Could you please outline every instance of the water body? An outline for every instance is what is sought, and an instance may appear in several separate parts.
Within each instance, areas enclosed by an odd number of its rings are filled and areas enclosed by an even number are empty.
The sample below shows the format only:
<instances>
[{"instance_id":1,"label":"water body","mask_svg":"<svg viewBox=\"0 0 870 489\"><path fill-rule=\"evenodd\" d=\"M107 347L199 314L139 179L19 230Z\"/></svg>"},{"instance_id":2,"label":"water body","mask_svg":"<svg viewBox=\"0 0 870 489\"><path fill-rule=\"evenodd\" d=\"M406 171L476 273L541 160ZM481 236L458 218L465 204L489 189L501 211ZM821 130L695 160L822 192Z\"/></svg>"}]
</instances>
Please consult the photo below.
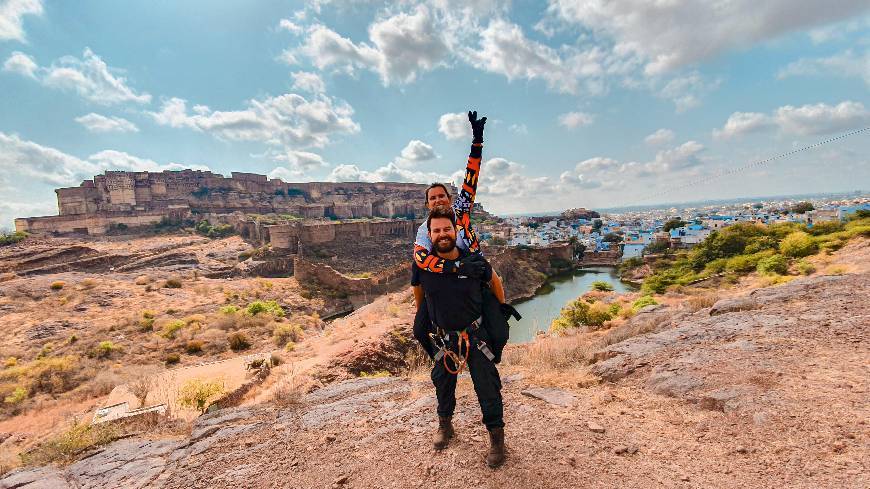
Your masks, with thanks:
<instances>
[{"instance_id":1,"label":"water body","mask_svg":"<svg viewBox=\"0 0 870 489\"><path fill-rule=\"evenodd\" d=\"M514 305L523 317L520 321L511 320L510 343L517 343L527 342L534 338L537 331L547 331L552 321L559 316L562 307L589 290L593 282L601 280L610 283L616 292L628 292L634 290L630 285L621 283L614 267L592 267L577 271L573 274L556 277L552 279L540 289L533 298Z\"/></svg>"}]
</instances>

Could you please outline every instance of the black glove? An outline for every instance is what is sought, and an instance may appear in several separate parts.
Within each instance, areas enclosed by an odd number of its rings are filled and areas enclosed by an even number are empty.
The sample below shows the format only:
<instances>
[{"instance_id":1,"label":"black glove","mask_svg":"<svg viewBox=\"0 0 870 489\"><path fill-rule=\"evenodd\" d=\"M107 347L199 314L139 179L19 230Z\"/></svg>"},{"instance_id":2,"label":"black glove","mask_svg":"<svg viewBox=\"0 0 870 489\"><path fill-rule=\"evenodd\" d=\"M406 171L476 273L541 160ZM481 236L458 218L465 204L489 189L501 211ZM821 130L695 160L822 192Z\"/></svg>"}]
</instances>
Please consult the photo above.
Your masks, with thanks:
<instances>
[{"instance_id":1,"label":"black glove","mask_svg":"<svg viewBox=\"0 0 870 489\"><path fill-rule=\"evenodd\" d=\"M501 312L504 317L505 321L507 321L512 317L519 321L522 317L514 307L506 303L501 303L500 308Z\"/></svg>"},{"instance_id":2,"label":"black glove","mask_svg":"<svg viewBox=\"0 0 870 489\"><path fill-rule=\"evenodd\" d=\"M483 138L484 126L486 122L487 118L483 117L478 120L476 111L468 111L468 117L472 127L473 135L473 143L478 144L483 143Z\"/></svg>"},{"instance_id":3,"label":"black glove","mask_svg":"<svg viewBox=\"0 0 870 489\"><path fill-rule=\"evenodd\" d=\"M475 279L482 279L486 271L486 262L479 254L474 253L457 262L457 274L465 276Z\"/></svg>"}]
</instances>

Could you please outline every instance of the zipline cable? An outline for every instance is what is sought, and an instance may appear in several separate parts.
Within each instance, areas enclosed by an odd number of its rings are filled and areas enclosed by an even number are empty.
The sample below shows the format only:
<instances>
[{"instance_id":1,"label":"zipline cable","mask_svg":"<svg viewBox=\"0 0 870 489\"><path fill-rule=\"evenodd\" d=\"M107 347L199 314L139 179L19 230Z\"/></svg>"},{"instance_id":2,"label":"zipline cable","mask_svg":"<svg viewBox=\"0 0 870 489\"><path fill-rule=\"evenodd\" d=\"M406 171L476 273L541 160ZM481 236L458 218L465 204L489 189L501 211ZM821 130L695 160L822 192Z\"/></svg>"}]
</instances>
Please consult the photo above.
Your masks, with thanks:
<instances>
[{"instance_id":1,"label":"zipline cable","mask_svg":"<svg viewBox=\"0 0 870 489\"><path fill-rule=\"evenodd\" d=\"M650 194L636 201L636 205L654 198L666 195L676 191L691 187L708 183L712 181L772 162L783 158L827 144L870 130L869 126L849 132L797 149L764 159L753 162L739 167L722 170L715 174L703 177L666 189L662 191Z\"/></svg>"}]
</instances>

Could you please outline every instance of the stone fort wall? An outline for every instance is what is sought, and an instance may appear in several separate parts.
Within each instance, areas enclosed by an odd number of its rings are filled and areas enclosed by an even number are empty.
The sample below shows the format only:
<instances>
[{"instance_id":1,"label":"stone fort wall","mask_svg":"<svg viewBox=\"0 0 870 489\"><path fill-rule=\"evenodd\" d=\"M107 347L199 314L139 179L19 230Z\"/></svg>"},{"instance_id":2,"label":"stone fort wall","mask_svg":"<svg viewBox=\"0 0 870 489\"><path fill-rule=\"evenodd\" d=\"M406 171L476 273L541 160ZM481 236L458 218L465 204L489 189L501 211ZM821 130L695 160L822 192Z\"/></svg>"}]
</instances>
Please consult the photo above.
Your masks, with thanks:
<instances>
[{"instance_id":1,"label":"stone fort wall","mask_svg":"<svg viewBox=\"0 0 870 489\"><path fill-rule=\"evenodd\" d=\"M145 172L107 171L75 187L56 189L59 216L16 218L16 229L33 233L60 232L85 232L89 234L104 234L112 224L124 224L130 227L142 226L159 222L162 217L183 218L207 214L216 215L238 213L287 215L303 219L331 218L346 219L379 217L390 218L396 217L423 218L426 212L422 198L426 185L409 183L381 182L323 182L291 183L257 174L234 171L230 177L199 170ZM317 234L333 233L336 228L309 229L305 240L330 239Z\"/></svg>"}]
</instances>

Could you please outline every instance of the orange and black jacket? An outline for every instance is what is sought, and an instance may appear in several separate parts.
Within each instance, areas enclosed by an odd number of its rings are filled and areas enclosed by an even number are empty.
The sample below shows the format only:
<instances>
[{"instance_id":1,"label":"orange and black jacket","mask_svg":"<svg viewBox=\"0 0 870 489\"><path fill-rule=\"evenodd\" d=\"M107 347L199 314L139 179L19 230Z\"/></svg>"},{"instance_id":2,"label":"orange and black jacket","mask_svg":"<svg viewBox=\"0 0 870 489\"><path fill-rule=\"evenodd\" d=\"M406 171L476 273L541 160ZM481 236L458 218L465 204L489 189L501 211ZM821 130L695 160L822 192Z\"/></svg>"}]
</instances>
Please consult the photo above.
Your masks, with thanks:
<instances>
[{"instance_id":1,"label":"orange and black jacket","mask_svg":"<svg viewBox=\"0 0 870 489\"><path fill-rule=\"evenodd\" d=\"M480 248L477 236L472 227L470 218L475 199L481 163L482 151L482 143L473 143L469 154L464 179L461 188L452 205L455 213L458 228L457 241L462 239L468 250L473 253L479 252ZM415 241L414 254L415 262L421 269L436 273L455 272L456 263L436 256L431 250Z\"/></svg>"}]
</instances>

